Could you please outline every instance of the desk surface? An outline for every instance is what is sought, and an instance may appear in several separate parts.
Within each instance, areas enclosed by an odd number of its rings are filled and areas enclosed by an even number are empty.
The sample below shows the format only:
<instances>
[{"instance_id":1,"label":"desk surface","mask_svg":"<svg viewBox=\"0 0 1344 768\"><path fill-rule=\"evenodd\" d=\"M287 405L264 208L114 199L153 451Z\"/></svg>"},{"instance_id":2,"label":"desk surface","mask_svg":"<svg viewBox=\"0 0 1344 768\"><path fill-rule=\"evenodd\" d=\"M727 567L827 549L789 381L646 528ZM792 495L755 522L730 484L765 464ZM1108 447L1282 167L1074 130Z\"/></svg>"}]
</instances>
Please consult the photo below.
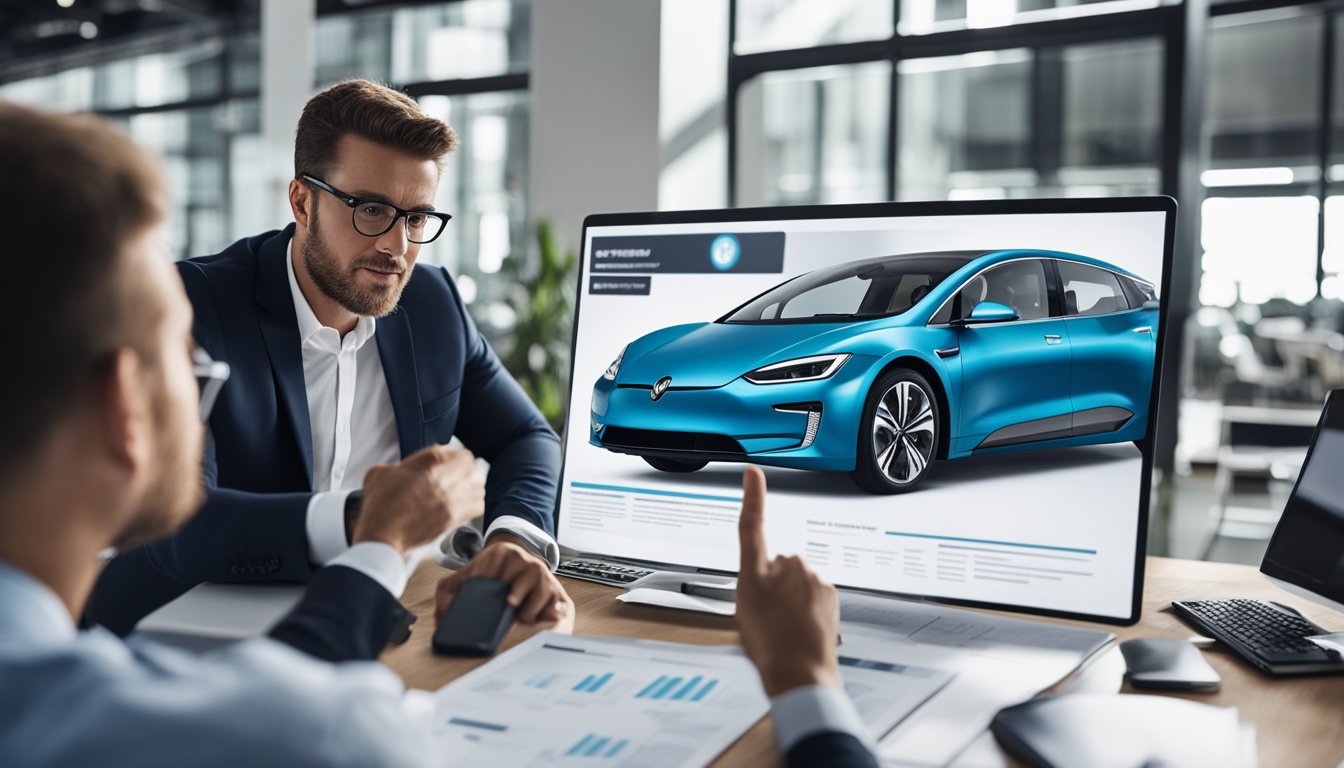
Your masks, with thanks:
<instances>
[{"instance_id":1,"label":"desk surface","mask_svg":"<svg viewBox=\"0 0 1344 768\"><path fill-rule=\"evenodd\" d=\"M1174 694L1205 703L1239 707L1242 719L1256 725L1260 766L1321 766L1335 768L1344 758L1344 675L1293 679L1266 678L1228 653L1213 651L1205 655L1223 678L1220 691L1213 694ZM1268 582L1256 569L1246 566L1149 557L1142 620L1133 627L1113 628L1121 640L1137 637L1187 638L1194 633L1167 609L1173 599L1248 597L1275 600L1295 607L1328 630L1344 630L1339 616L1290 594ZM613 599L621 589L567 579L563 580L577 607L576 633L630 636L691 643L726 644L738 642L732 618L620 603ZM448 571L426 562L414 574L402 600L419 618L407 643L384 653L381 659L411 687L434 690L484 662L478 660L441 658L431 655L433 592L437 577ZM768 717L757 724L715 762L715 766L776 764L779 759ZM531 635L531 631L516 627L504 641L507 648Z\"/></svg>"}]
</instances>

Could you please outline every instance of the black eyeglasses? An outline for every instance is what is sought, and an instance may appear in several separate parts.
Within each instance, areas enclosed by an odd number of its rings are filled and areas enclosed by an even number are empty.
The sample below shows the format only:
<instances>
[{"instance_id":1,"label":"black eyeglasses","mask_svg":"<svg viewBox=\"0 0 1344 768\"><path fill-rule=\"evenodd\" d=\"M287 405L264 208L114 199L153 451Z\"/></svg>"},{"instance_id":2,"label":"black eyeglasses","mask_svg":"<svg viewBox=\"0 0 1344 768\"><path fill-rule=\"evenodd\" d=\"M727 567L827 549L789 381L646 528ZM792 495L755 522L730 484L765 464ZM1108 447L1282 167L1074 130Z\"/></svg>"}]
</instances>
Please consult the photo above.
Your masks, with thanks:
<instances>
[{"instance_id":1,"label":"black eyeglasses","mask_svg":"<svg viewBox=\"0 0 1344 768\"><path fill-rule=\"evenodd\" d=\"M357 197L346 193L310 175L301 174L298 179L330 193L352 209L352 224L358 233L367 237L379 237L392 229L399 218L406 218L407 239L411 242L421 244L432 242L441 234L452 215L441 212L404 210L378 199Z\"/></svg>"}]
</instances>

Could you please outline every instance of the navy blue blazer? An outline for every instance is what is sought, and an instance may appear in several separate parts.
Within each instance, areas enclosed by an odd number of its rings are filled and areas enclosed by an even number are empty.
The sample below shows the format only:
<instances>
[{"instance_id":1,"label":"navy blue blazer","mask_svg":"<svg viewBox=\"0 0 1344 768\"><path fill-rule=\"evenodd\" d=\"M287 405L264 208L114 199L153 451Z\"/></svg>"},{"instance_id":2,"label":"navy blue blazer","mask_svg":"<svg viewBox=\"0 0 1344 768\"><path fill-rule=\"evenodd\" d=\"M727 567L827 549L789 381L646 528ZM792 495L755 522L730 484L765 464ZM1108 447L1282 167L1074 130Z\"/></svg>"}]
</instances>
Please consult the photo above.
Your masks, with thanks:
<instances>
[{"instance_id":1,"label":"navy blue blazer","mask_svg":"<svg viewBox=\"0 0 1344 768\"><path fill-rule=\"evenodd\" d=\"M306 533L306 510L312 494L312 444L298 324L284 258L295 228L291 226L236 242L217 255L178 262L179 272L195 312L193 336L212 357L228 362L233 370L211 413L203 468L207 497L197 515L172 537L119 554L106 567L96 585L88 615L116 633L127 634L140 618L201 582L306 581L314 574ZM392 403L403 457L431 443L447 443L454 436L491 466L486 485L486 523L504 514L519 517L552 534L560 456L559 439L474 326L451 278L443 268L417 264L395 311L377 321L376 340Z\"/></svg>"},{"instance_id":2,"label":"navy blue blazer","mask_svg":"<svg viewBox=\"0 0 1344 768\"><path fill-rule=\"evenodd\" d=\"M785 763L788 768L878 768L879 763L876 758L860 740L851 734L831 731L813 733L792 746L785 755Z\"/></svg>"}]
</instances>

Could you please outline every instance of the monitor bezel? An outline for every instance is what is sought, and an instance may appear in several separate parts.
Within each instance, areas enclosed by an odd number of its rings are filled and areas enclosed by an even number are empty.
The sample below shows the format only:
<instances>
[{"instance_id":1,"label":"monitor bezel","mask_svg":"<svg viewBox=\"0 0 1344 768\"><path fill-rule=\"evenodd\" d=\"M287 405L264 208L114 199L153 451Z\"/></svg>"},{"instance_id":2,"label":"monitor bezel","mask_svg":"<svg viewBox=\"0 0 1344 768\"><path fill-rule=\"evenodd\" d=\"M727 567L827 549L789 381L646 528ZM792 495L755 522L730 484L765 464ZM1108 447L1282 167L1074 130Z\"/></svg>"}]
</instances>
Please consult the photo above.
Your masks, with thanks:
<instances>
[{"instance_id":1,"label":"monitor bezel","mask_svg":"<svg viewBox=\"0 0 1344 768\"><path fill-rule=\"evenodd\" d=\"M899 598L963 607L1014 612L1029 615L1130 627L1141 618L1150 507L1154 441L1166 341L1170 326L1171 282L1177 202L1169 196L867 203L590 214L584 219L578 259L586 259L589 228L679 224L721 224L745 221L784 221L871 218L902 218L948 216L1074 214L1153 212L1165 214L1160 305L1153 380L1145 436L1141 446L1142 464L1130 614L1122 617L891 591L841 584L836 587ZM567 463L567 437L573 415L568 410L568 399L573 390L575 373L572 363L568 381L565 422L561 441L562 457L553 514L557 540L559 535L562 491ZM576 270L576 288L569 360L575 357L586 262L580 261ZM696 569L688 564L640 560L651 566L665 565L674 570ZM621 553L584 551L585 555L622 559Z\"/></svg>"},{"instance_id":2,"label":"monitor bezel","mask_svg":"<svg viewBox=\"0 0 1344 768\"><path fill-rule=\"evenodd\" d=\"M1344 389L1334 389L1327 394L1299 474L1269 541L1259 569L1265 575L1294 586L1311 594L1318 603L1340 610L1344 610L1344 593L1337 595L1324 594L1308 583L1312 575L1291 568L1280 561L1271 559L1280 536L1283 522L1297 497L1300 484L1316 451L1318 438L1332 416L1340 422L1344 422Z\"/></svg>"}]
</instances>

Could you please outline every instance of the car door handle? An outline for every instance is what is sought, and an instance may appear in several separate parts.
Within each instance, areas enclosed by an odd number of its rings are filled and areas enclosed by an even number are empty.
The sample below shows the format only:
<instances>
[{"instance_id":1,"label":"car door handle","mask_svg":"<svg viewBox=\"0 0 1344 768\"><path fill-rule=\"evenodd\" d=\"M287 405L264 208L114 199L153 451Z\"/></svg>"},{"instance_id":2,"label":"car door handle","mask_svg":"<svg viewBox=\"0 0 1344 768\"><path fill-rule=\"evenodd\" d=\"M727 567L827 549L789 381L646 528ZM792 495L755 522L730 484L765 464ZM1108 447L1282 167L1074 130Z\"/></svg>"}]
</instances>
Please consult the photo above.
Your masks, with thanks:
<instances>
[{"instance_id":1,"label":"car door handle","mask_svg":"<svg viewBox=\"0 0 1344 768\"><path fill-rule=\"evenodd\" d=\"M1137 327L1131 330L1135 333L1144 334L1151 334L1152 330L1151 326L1140 326L1142 327Z\"/></svg>"},{"instance_id":2,"label":"car door handle","mask_svg":"<svg viewBox=\"0 0 1344 768\"><path fill-rule=\"evenodd\" d=\"M1044 338L1047 344L1052 345L1056 345L1062 343L1062 339L1061 335L1057 334L1045 334Z\"/></svg>"},{"instance_id":3,"label":"car door handle","mask_svg":"<svg viewBox=\"0 0 1344 768\"><path fill-rule=\"evenodd\" d=\"M936 349L935 352L939 357L944 359L959 355L959 347L949 347L951 348Z\"/></svg>"}]
</instances>

